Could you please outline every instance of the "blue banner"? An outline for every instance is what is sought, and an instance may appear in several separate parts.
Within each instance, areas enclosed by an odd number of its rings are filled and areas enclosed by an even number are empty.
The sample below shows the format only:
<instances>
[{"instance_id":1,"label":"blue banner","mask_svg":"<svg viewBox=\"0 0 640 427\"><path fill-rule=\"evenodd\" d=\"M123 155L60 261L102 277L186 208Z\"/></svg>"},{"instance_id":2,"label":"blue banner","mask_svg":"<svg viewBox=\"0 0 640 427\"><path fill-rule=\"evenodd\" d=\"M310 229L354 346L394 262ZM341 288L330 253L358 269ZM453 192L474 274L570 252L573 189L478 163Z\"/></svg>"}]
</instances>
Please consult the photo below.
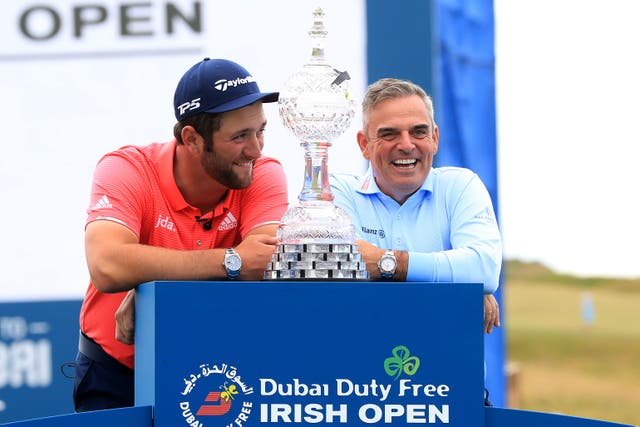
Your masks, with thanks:
<instances>
[{"instance_id":1,"label":"blue banner","mask_svg":"<svg viewBox=\"0 0 640 427\"><path fill-rule=\"evenodd\" d=\"M495 210L498 216L498 203L496 141L494 30L493 0L439 0L435 1L403 0L400 7L389 3L369 0L367 4L367 54L368 78L369 83L383 77L396 77L410 80L422 86L434 98L436 121L441 131L438 153L434 160L437 166L456 166L467 167L478 174L490 192ZM502 327L485 336L486 383L492 403L497 406L506 406L506 383L503 370L505 355L504 339L505 321L501 286L495 296L501 307ZM388 31L388 22L403 23L395 26L393 31Z\"/></svg>"},{"instance_id":2,"label":"blue banner","mask_svg":"<svg viewBox=\"0 0 640 427\"><path fill-rule=\"evenodd\" d=\"M77 350L78 330L78 318L81 301L49 301L47 302L21 302L0 304L0 423L45 416L73 412L72 392L73 380L62 374L62 365L75 359ZM73 376L73 369L69 367L65 373Z\"/></svg>"},{"instance_id":3,"label":"blue banner","mask_svg":"<svg viewBox=\"0 0 640 427\"><path fill-rule=\"evenodd\" d=\"M436 79L437 83L436 115L440 133L439 151L436 160L437 165L457 166L466 167L477 173L485 184L491 196L496 215L499 216L498 201L495 90L494 20L493 0L462 1L458 0L438 0L435 19L437 31ZM504 373L505 357L504 334L506 326L502 292L504 283L501 279L501 285L495 295L500 305L502 326L485 337L486 385L491 394L490 399L495 406L506 406L506 382Z\"/></svg>"}]
</instances>

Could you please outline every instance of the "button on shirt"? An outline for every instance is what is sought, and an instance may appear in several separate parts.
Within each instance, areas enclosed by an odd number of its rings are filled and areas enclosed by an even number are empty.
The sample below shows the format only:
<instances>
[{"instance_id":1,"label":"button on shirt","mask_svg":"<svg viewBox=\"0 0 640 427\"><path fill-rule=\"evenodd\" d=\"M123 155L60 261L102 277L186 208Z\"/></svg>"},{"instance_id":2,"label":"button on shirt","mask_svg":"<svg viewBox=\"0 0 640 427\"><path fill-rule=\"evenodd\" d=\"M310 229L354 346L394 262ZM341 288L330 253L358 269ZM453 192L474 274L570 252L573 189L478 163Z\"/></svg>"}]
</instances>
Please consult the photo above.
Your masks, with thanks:
<instances>
[{"instance_id":1,"label":"button on shirt","mask_svg":"<svg viewBox=\"0 0 640 427\"><path fill-rule=\"evenodd\" d=\"M371 167L364 175L334 174L330 176L331 189L335 197L334 203L348 212L355 226L357 237L367 241L381 248L407 251L409 255L407 281L483 283L485 293L493 293L498 287L502 258L502 247L500 234L490 196L485 186L477 175L468 169L454 167L432 168L422 186L401 205L381 191L375 181Z\"/></svg>"}]
</instances>

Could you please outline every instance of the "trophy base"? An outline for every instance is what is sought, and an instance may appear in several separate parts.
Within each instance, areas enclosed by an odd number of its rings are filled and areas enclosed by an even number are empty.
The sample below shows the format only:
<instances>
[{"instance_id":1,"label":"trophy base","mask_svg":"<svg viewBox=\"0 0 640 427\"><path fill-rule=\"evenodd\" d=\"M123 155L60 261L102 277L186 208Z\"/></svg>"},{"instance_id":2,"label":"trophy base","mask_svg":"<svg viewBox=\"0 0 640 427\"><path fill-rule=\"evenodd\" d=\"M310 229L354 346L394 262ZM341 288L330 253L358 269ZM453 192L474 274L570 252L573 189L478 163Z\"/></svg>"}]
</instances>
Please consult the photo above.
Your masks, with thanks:
<instances>
[{"instance_id":1,"label":"trophy base","mask_svg":"<svg viewBox=\"0 0 640 427\"><path fill-rule=\"evenodd\" d=\"M366 265L358 251L357 245L351 244L325 244L309 243L307 244L279 244L268 265L264 275L264 280L339 280L350 281L355 280L366 281L370 279L366 269Z\"/></svg>"}]
</instances>

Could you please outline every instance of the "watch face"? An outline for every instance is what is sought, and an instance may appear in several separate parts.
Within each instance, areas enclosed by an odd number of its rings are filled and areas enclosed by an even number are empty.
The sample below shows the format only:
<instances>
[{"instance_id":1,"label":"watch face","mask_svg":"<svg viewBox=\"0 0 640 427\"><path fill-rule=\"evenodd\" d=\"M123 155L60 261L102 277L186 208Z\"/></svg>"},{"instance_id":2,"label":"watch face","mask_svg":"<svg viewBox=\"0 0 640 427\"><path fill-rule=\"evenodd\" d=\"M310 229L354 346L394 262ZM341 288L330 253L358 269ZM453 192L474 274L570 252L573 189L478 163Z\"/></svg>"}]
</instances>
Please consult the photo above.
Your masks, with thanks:
<instances>
[{"instance_id":1,"label":"watch face","mask_svg":"<svg viewBox=\"0 0 640 427\"><path fill-rule=\"evenodd\" d=\"M394 270L396 263L394 259L390 257L384 256L380 261L380 268L384 271L390 271Z\"/></svg>"},{"instance_id":2,"label":"watch face","mask_svg":"<svg viewBox=\"0 0 640 427\"><path fill-rule=\"evenodd\" d=\"M225 261L225 264L228 270L235 271L240 270L241 266L241 260L239 256L234 254L234 255L228 255Z\"/></svg>"}]
</instances>

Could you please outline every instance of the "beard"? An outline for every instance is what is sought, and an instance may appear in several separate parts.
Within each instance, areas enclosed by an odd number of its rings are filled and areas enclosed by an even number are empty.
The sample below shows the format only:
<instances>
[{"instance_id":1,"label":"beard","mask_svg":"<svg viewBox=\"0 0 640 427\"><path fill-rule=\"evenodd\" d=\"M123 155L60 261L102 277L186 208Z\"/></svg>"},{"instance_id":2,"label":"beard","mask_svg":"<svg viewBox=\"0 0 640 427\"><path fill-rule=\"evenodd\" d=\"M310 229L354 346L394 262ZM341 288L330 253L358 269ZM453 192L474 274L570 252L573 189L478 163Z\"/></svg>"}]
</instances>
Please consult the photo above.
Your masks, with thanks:
<instances>
[{"instance_id":1,"label":"beard","mask_svg":"<svg viewBox=\"0 0 640 427\"><path fill-rule=\"evenodd\" d=\"M202 153L201 160L201 164L204 170L209 176L223 185L231 189L243 189L247 187L251 184L253 177L253 162L250 170L245 172L239 173L234 169L233 162L221 159L216 153L215 151L207 152L206 151Z\"/></svg>"}]
</instances>

